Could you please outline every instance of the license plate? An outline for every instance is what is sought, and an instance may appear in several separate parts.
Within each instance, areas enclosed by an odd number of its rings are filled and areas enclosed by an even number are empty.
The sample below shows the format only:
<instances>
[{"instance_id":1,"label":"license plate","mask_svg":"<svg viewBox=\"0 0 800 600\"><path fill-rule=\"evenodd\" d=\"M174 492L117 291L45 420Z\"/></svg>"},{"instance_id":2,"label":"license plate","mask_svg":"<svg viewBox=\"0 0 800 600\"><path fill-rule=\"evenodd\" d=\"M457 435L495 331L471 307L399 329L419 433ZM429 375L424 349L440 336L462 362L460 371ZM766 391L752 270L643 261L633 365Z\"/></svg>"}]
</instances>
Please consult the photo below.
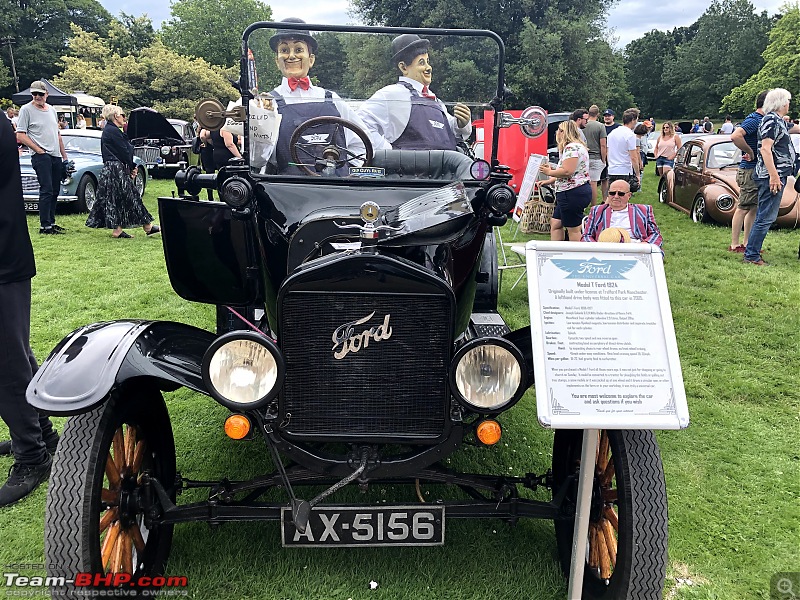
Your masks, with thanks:
<instances>
[{"instance_id":1,"label":"license plate","mask_svg":"<svg viewBox=\"0 0 800 600\"><path fill-rule=\"evenodd\" d=\"M343 506L337 507L325 506L312 509L305 533L300 533L293 525L290 508L282 509L281 529L283 546L321 547L430 546L442 545L444 541L445 517L443 506L420 507L416 506L352 507Z\"/></svg>"},{"instance_id":2,"label":"license plate","mask_svg":"<svg viewBox=\"0 0 800 600\"><path fill-rule=\"evenodd\" d=\"M24 207L25 211L36 212L38 211L38 202L24 202Z\"/></svg>"}]
</instances>

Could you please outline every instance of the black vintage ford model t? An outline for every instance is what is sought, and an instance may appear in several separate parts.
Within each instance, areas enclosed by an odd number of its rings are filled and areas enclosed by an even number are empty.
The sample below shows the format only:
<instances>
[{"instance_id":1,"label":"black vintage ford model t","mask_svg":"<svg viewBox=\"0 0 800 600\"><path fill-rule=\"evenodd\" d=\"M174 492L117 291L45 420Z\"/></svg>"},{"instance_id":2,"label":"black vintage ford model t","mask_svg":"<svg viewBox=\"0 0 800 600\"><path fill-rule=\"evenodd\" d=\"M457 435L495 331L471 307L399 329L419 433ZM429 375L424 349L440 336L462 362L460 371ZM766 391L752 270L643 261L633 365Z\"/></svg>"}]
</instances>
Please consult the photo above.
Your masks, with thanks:
<instances>
[{"instance_id":1,"label":"black vintage ford model t","mask_svg":"<svg viewBox=\"0 0 800 600\"><path fill-rule=\"evenodd\" d=\"M552 469L517 476L456 471L447 460L465 444L488 448L502 436L501 419L534 383L530 328L510 331L497 311L498 265L493 226L503 224L515 200L506 169L496 161L497 141L507 127L520 125L530 135L542 134L545 122L535 117L516 122L506 114L502 40L489 31L310 26L319 42L317 75L335 80L342 97L369 98L373 91L394 81L388 50L397 35L410 32L427 38L438 78L434 88L444 98L468 102L473 114L493 124L493 146L487 163L453 150L378 149L359 125L336 116L315 117L297 125L289 141L294 174L276 173L259 138L267 94L277 80L270 42L276 27L306 29L308 25L258 23L243 33L240 87L244 106L227 112L212 100L200 104L197 117L205 127L242 123L245 154L209 176L190 166L175 177L180 197L158 199L166 261L173 288L184 299L218 306L217 333L178 323L131 320L91 324L72 333L55 348L28 387L29 402L50 414L71 415L59 444L47 498L45 553L50 576L69 578L81 572L137 577L164 573L176 522L279 521L284 545L317 546L441 545L450 519L494 519L514 524L523 518L553 519L562 566L570 565L582 432L559 429L554 438ZM651 431L602 431L600 437L585 559L584 597L641 600L661 597L666 565L666 493L659 452ZM183 386L205 395L231 410L224 429L231 438L260 439L273 467L246 480L193 481L179 474L171 425L162 394ZM372 504L343 503L338 497L347 487L384 484L435 485L455 491L434 503ZM347 52L379 66L376 73L323 62L324 50L336 45ZM209 489L208 500L180 504L176 494L189 487ZM222 202L200 201L201 189L214 187ZM535 489L551 490L550 502L530 498ZM358 116L361 103L347 99L347 108ZM362 140L359 152L350 151L354 137Z\"/></svg>"}]
</instances>

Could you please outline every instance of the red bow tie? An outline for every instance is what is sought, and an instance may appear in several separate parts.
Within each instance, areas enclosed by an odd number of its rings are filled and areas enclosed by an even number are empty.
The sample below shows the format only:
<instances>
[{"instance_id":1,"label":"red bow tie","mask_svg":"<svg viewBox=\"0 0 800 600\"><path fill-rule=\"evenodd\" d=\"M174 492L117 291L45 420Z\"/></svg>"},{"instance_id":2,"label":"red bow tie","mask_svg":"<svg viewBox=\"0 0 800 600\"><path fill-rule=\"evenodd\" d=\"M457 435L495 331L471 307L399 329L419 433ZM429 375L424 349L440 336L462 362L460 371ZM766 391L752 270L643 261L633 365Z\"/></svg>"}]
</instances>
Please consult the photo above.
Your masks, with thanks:
<instances>
[{"instance_id":1,"label":"red bow tie","mask_svg":"<svg viewBox=\"0 0 800 600\"><path fill-rule=\"evenodd\" d=\"M422 90L422 96L428 98L432 99L436 99L436 95L430 92L428 87L424 86Z\"/></svg>"},{"instance_id":2,"label":"red bow tie","mask_svg":"<svg viewBox=\"0 0 800 600\"><path fill-rule=\"evenodd\" d=\"M291 91L295 91L298 86L303 90L308 90L310 85L310 81L308 77L297 78L293 77L288 79L288 84L291 90Z\"/></svg>"}]
</instances>

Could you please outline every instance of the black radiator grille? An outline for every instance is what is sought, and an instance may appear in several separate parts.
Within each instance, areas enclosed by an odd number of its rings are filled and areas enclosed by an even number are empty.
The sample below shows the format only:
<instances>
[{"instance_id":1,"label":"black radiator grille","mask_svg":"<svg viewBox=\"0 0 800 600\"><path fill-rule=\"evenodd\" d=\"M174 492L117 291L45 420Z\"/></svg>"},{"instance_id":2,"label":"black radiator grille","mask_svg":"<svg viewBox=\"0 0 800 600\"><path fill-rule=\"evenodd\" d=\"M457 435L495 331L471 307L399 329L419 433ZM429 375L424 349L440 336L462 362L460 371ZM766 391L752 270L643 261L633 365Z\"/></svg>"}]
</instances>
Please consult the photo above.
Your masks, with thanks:
<instances>
[{"instance_id":1,"label":"black radiator grille","mask_svg":"<svg viewBox=\"0 0 800 600\"><path fill-rule=\"evenodd\" d=\"M291 414L282 430L291 435L309 438L425 440L439 437L443 432L448 400L448 370L451 345L449 300L445 295L289 292L285 297L281 319L281 344L287 363L286 379L281 399L282 415ZM332 337L337 328L373 314L366 323L353 326L352 331L358 334L383 324L387 314L392 337L378 341L370 338L367 345L336 360Z\"/></svg>"}]
</instances>

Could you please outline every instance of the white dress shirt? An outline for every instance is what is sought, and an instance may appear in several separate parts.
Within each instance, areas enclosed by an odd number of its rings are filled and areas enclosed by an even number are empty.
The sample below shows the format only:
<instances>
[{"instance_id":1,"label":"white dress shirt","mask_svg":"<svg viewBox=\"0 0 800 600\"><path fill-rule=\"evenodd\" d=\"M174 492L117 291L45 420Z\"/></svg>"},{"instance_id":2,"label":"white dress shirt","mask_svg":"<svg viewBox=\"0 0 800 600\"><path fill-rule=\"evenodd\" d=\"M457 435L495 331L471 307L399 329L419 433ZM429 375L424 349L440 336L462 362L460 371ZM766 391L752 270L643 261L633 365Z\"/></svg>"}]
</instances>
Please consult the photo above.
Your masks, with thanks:
<instances>
[{"instance_id":1,"label":"white dress shirt","mask_svg":"<svg viewBox=\"0 0 800 600\"><path fill-rule=\"evenodd\" d=\"M376 134L381 140L380 146L373 143L376 149L391 149L393 142L400 138L407 126L411 115L411 92L400 83L404 82L410 84L421 96L424 85L416 80L401 76L396 84L389 85L379 90L359 108L359 114L371 133ZM468 122L465 127L459 128L455 117L449 114L444 103L438 97L436 101L447 117L456 138L467 139L472 131L472 124Z\"/></svg>"},{"instance_id":2,"label":"white dress shirt","mask_svg":"<svg viewBox=\"0 0 800 600\"><path fill-rule=\"evenodd\" d=\"M289 86L287 78L283 77L280 85L274 90L283 97L287 105L301 102L324 101L327 89L310 84L308 90L303 90L299 85L293 92ZM350 108L347 103L338 96L335 92L331 92L334 104L341 117L359 127L370 137L373 146L383 141L376 135L372 135L370 130L355 111ZM345 137L348 150L352 153L358 155L364 155L365 147L361 139L349 129L345 129ZM265 149L262 155L267 160L271 157L274 146ZM353 161L353 166L358 166L354 163L361 161Z\"/></svg>"}]
</instances>

